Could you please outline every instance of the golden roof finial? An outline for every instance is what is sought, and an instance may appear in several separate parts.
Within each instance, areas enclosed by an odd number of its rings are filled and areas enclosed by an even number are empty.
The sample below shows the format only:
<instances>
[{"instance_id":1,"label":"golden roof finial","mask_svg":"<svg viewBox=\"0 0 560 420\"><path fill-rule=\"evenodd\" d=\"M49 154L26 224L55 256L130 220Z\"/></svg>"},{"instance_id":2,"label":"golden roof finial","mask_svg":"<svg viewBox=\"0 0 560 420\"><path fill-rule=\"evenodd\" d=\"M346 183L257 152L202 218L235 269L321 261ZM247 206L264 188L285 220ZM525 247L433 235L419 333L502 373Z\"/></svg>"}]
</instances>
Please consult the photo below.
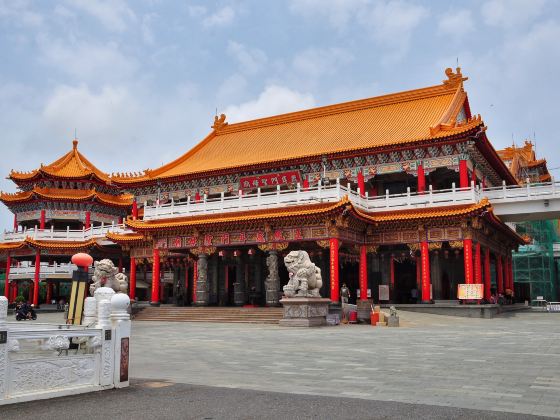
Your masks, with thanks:
<instances>
[{"instance_id":1,"label":"golden roof finial","mask_svg":"<svg viewBox=\"0 0 560 420\"><path fill-rule=\"evenodd\" d=\"M73 141L73 149L75 150L77 149L78 141L79 140L75 139Z\"/></svg>"},{"instance_id":2,"label":"golden roof finial","mask_svg":"<svg viewBox=\"0 0 560 420\"><path fill-rule=\"evenodd\" d=\"M443 84L452 87L456 87L460 85L462 86L463 81L469 80L468 79L468 77L463 77L460 66L456 68L456 73L454 73L452 68L446 68L445 73L448 78L448 79L443 81Z\"/></svg>"},{"instance_id":3,"label":"golden roof finial","mask_svg":"<svg viewBox=\"0 0 560 420\"><path fill-rule=\"evenodd\" d=\"M222 128L229 124L226 121L225 123L226 117L226 115L225 114L221 114L219 118L217 115L216 115L214 119L214 124L210 127L217 131Z\"/></svg>"}]
</instances>

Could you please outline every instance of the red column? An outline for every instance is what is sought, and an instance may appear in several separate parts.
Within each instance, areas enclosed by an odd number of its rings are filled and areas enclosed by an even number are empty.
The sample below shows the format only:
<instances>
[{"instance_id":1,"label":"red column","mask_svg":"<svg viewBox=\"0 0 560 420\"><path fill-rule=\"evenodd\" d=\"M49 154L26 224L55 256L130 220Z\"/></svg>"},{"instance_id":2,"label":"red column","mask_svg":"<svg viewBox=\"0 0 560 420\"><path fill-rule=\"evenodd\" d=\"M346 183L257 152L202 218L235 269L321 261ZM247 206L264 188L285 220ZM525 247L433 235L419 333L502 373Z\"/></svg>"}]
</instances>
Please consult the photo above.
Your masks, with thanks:
<instances>
[{"instance_id":1,"label":"red column","mask_svg":"<svg viewBox=\"0 0 560 420\"><path fill-rule=\"evenodd\" d=\"M152 280L152 289L151 304L155 305L159 305L160 299L160 264L159 249L155 248L153 250L153 257Z\"/></svg>"},{"instance_id":2,"label":"red column","mask_svg":"<svg viewBox=\"0 0 560 420\"><path fill-rule=\"evenodd\" d=\"M120 226L123 222L123 218L121 215L118 219L118 223Z\"/></svg>"},{"instance_id":3,"label":"red column","mask_svg":"<svg viewBox=\"0 0 560 420\"><path fill-rule=\"evenodd\" d=\"M18 284L15 280L14 283L12 287L12 297L11 302L14 302L18 295Z\"/></svg>"},{"instance_id":4,"label":"red column","mask_svg":"<svg viewBox=\"0 0 560 420\"><path fill-rule=\"evenodd\" d=\"M499 294L503 294L504 292L504 275L503 277L504 272L503 267L502 256L498 254L497 258L497 262L496 267L497 275L496 279L497 283L497 293Z\"/></svg>"},{"instance_id":5,"label":"red column","mask_svg":"<svg viewBox=\"0 0 560 420\"><path fill-rule=\"evenodd\" d=\"M421 262L421 256L419 259L417 256L416 261L416 286L418 290L421 290L422 282Z\"/></svg>"},{"instance_id":6,"label":"red column","mask_svg":"<svg viewBox=\"0 0 560 420\"><path fill-rule=\"evenodd\" d=\"M304 191L308 189L309 189L309 182L307 178L308 177L304 178L303 182L303 186L302 186Z\"/></svg>"},{"instance_id":7,"label":"red column","mask_svg":"<svg viewBox=\"0 0 560 420\"><path fill-rule=\"evenodd\" d=\"M40 269L40 251L38 250L36 251L35 264L35 271L33 287L33 298L32 303L37 307L39 303L39 291Z\"/></svg>"},{"instance_id":8,"label":"red column","mask_svg":"<svg viewBox=\"0 0 560 420\"><path fill-rule=\"evenodd\" d=\"M84 225L85 229L89 229L91 225L91 213L90 211L86 211L85 216L85 223Z\"/></svg>"},{"instance_id":9,"label":"red column","mask_svg":"<svg viewBox=\"0 0 560 420\"><path fill-rule=\"evenodd\" d=\"M50 304L52 299L53 286L52 282L47 282L47 286L46 299L46 304Z\"/></svg>"},{"instance_id":10,"label":"red column","mask_svg":"<svg viewBox=\"0 0 560 420\"><path fill-rule=\"evenodd\" d=\"M482 278L482 265L481 250L481 246L479 242L477 242L475 246L475 283L477 284L481 284L483 283Z\"/></svg>"},{"instance_id":11,"label":"red column","mask_svg":"<svg viewBox=\"0 0 560 420\"><path fill-rule=\"evenodd\" d=\"M430 268L429 249L427 241L421 241L421 247L422 275L422 303L430 303L431 301L430 291L431 287Z\"/></svg>"},{"instance_id":12,"label":"red column","mask_svg":"<svg viewBox=\"0 0 560 420\"><path fill-rule=\"evenodd\" d=\"M330 298L332 302L339 302L339 252L339 242L338 238L331 238L330 243Z\"/></svg>"},{"instance_id":13,"label":"red column","mask_svg":"<svg viewBox=\"0 0 560 420\"><path fill-rule=\"evenodd\" d=\"M44 209L40 211L40 229L43 230L45 229L46 215L46 213Z\"/></svg>"},{"instance_id":14,"label":"red column","mask_svg":"<svg viewBox=\"0 0 560 420\"><path fill-rule=\"evenodd\" d=\"M367 294L368 283L367 272L367 251L365 245L361 245L360 250L359 276L360 292L360 300L364 301L368 299Z\"/></svg>"},{"instance_id":15,"label":"red column","mask_svg":"<svg viewBox=\"0 0 560 420\"><path fill-rule=\"evenodd\" d=\"M472 255L472 239L463 239L464 259L465 284L473 284L473 278Z\"/></svg>"},{"instance_id":16,"label":"red column","mask_svg":"<svg viewBox=\"0 0 560 420\"><path fill-rule=\"evenodd\" d=\"M197 284L198 276L198 264L196 260L195 260L193 264L193 279L192 298L192 303L196 303L197 298L196 295Z\"/></svg>"},{"instance_id":17,"label":"red column","mask_svg":"<svg viewBox=\"0 0 560 420\"><path fill-rule=\"evenodd\" d=\"M490 300L491 296L491 283L490 260L490 250L487 246L487 248L485 248L484 265L484 298L488 301Z\"/></svg>"},{"instance_id":18,"label":"red column","mask_svg":"<svg viewBox=\"0 0 560 420\"><path fill-rule=\"evenodd\" d=\"M16 231L18 230L18 225L17 214L14 214L14 222L13 226L15 232Z\"/></svg>"},{"instance_id":19,"label":"red column","mask_svg":"<svg viewBox=\"0 0 560 420\"><path fill-rule=\"evenodd\" d=\"M394 299L395 276L394 258L391 254L390 261L390 288L389 290L390 294L389 296L390 300Z\"/></svg>"},{"instance_id":20,"label":"red column","mask_svg":"<svg viewBox=\"0 0 560 420\"><path fill-rule=\"evenodd\" d=\"M138 217L138 208L136 199L134 199L132 205L132 214L133 220L136 220Z\"/></svg>"},{"instance_id":21,"label":"red column","mask_svg":"<svg viewBox=\"0 0 560 420\"><path fill-rule=\"evenodd\" d=\"M134 257L130 257L130 263L129 284L129 297L131 301L135 299L136 295L135 293L136 291L136 262Z\"/></svg>"},{"instance_id":22,"label":"red column","mask_svg":"<svg viewBox=\"0 0 560 420\"><path fill-rule=\"evenodd\" d=\"M8 254L6 264L5 284L5 288L4 292L5 297L9 300L10 304L10 287L9 276L11 264L11 258Z\"/></svg>"},{"instance_id":23,"label":"red column","mask_svg":"<svg viewBox=\"0 0 560 420\"><path fill-rule=\"evenodd\" d=\"M358 179L358 187L360 190L360 194L363 196L365 196L365 181L362 171L361 169L358 173L357 177Z\"/></svg>"},{"instance_id":24,"label":"red column","mask_svg":"<svg viewBox=\"0 0 560 420\"><path fill-rule=\"evenodd\" d=\"M424 170L423 165L418 165L417 174L417 191L418 193L422 193L425 191L426 187L425 173Z\"/></svg>"},{"instance_id":25,"label":"red column","mask_svg":"<svg viewBox=\"0 0 560 420\"><path fill-rule=\"evenodd\" d=\"M460 160L459 163L459 168L460 184L460 188L465 188L469 187L468 172L467 165L467 161L465 160Z\"/></svg>"}]
</instances>

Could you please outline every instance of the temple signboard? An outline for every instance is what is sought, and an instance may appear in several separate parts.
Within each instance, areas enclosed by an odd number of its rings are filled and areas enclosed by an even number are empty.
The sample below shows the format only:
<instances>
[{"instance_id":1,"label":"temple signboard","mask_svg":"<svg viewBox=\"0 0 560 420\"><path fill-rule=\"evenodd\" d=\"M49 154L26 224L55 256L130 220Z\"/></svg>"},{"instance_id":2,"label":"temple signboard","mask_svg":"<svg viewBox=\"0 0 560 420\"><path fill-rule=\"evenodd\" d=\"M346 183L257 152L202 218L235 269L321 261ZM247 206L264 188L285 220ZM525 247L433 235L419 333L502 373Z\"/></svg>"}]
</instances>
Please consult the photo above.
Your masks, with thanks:
<instances>
[{"instance_id":1,"label":"temple signboard","mask_svg":"<svg viewBox=\"0 0 560 420\"><path fill-rule=\"evenodd\" d=\"M463 300L475 300L483 298L483 284L458 284L458 299Z\"/></svg>"},{"instance_id":2,"label":"temple signboard","mask_svg":"<svg viewBox=\"0 0 560 420\"><path fill-rule=\"evenodd\" d=\"M241 189L245 190L257 188L261 188L280 185L296 184L301 182L301 175L299 170L295 170L293 171L289 171L266 174L244 177L240 178L239 183Z\"/></svg>"}]
</instances>

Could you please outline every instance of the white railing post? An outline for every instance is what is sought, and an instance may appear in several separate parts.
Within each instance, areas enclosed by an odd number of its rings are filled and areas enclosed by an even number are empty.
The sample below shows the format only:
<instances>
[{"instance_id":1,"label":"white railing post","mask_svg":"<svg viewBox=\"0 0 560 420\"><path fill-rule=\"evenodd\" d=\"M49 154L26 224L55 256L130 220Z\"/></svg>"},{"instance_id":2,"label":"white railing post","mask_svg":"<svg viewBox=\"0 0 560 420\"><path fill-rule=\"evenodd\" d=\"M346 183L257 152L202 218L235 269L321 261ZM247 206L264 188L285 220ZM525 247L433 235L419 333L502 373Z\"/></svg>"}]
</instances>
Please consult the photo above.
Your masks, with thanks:
<instances>
[{"instance_id":1,"label":"white railing post","mask_svg":"<svg viewBox=\"0 0 560 420\"><path fill-rule=\"evenodd\" d=\"M259 186L257 189L257 202L260 206L261 194L261 189Z\"/></svg>"},{"instance_id":2,"label":"white railing post","mask_svg":"<svg viewBox=\"0 0 560 420\"><path fill-rule=\"evenodd\" d=\"M502 188L503 198L505 199L507 194L506 191L506 181L504 180L502 180Z\"/></svg>"},{"instance_id":3,"label":"white railing post","mask_svg":"<svg viewBox=\"0 0 560 420\"><path fill-rule=\"evenodd\" d=\"M321 196L321 191L322 181L320 178L317 185L318 193L318 197L320 200Z\"/></svg>"},{"instance_id":4,"label":"white railing post","mask_svg":"<svg viewBox=\"0 0 560 420\"><path fill-rule=\"evenodd\" d=\"M456 185L454 181L452 184L452 201L455 202L456 202Z\"/></svg>"},{"instance_id":5,"label":"white railing post","mask_svg":"<svg viewBox=\"0 0 560 420\"><path fill-rule=\"evenodd\" d=\"M206 212L207 208L207 195L205 192L203 195L203 201L204 209Z\"/></svg>"},{"instance_id":6,"label":"white railing post","mask_svg":"<svg viewBox=\"0 0 560 420\"><path fill-rule=\"evenodd\" d=\"M410 187L407 187L407 206L410 207L411 205L411 192Z\"/></svg>"},{"instance_id":7,"label":"white railing post","mask_svg":"<svg viewBox=\"0 0 560 420\"><path fill-rule=\"evenodd\" d=\"M475 183L472 179L471 182L471 198L473 202L476 202L476 192Z\"/></svg>"},{"instance_id":8,"label":"white railing post","mask_svg":"<svg viewBox=\"0 0 560 420\"><path fill-rule=\"evenodd\" d=\"M336 182L336 189L337 197L340 201L341 196L340 183L340 178L337 177Z\"/></svg>"},{"instance_id":9,"label":"white railing post","mask_svg":"<svg viewBox=\"0 0 560 420\"><path fill-rule=\"evenodd\" d=\"M172 196L171 201L171 217L174 213L174 199Z\"/></svg>"},{"instance_id":10,"label":"white railing post","mask_svg":"<svg viewBox=\"0 0 560 420\"><path fill-rule=\"evenodd\" d=\"M529 199L530 195L530 179L528 178L526 178L526 188L527 196Z\"/></svg>"},{"instance_id":11,"label":"white railing post","mask_svg":"<svg viewBox=\"0 0 560 420\"><path fill-rule=\"evenodd\" d=\"M85 240L86 236L85 231L85 227L86 226L82 225L82 240Z\"/></svg>"},{"instance_id":12,"label":"white railing post","mask_svg":"<svg viewBox=\"0 0 560 420\"><path fill-rule=\"evenodd\" d=\"M37 226L36 224L34 230L33 235L33 239L37 239Z\"/></svg>"},{"instance_id":13,"label":"white railing post","mask_svg":"<svg viewBox=\"0 0 560 420\"><path fill-rule=\"evenodd\" d=\"M430 183L429 188L429 203L432 204L433 204L433 187Z\"/></svg>"},{"instance_id":14,"label":"white railing post","mask_svg":"<svg viewBox=\"0 0 560 420\"><path fill-rule=\"evenodd\" d=\"M385 207L388 208L389 206L389 191L387 188L385 191Z\"/></svg>"},{"instance_id":15,"label":"white railing post","mask_svg":"<svg viewBox=\"0 0 560 420\"><path fill-rule=\"evenodd\" d=\"M277 204L280 204L280 185L277 185Z\"/></svg>"},{"instance_id":16,"label":"white railing post","mask_svg":"<svg viewBox=\"0 0 560 420\"><path fill-rule=\"evenodd\" d=\"M366 191L365 196L365 206L366 210L369 210L369 193L370 192Z\"/></svg>"},{"instance_id":17,"label":"white railing post","mask_svg":"<svg viewBox=\"0 0 560 420\"><path fill-rule=\"evenodd\" d=\"M296 186L296 202L299 202L300 201L300 197L301 187L299 181Z\"/></svg>"},{"instance_id":18,"label":"white railing post","mask_svg":"<svg viewBox=\"0 0 560 420\"><path fill-rule=\"evenodd\" d=\"M242 197L243 194L241 189L239 189L238 192L239 207L241 207Z\"/></svg>"},{"instance_id":19,"label":"white railing post","mask_svg":"<svg viewBox=\"0 0 560 420\"><path fill-rule=\"evenodd\" d=\"M223 190L220 195L221 208L222 208L223 210L224 206L225 192L224 194Z\"/></svg>"},{"instance_id":20,"label":"white railing post","mask_svg":"<svg viewBox=\"0 0 560 420\"><path fill-rule=\"evenodd\" d=\"M71 227L67 226L66 233L66 239L69 239L70 235L70 228Z\"/></svg>"},{"instance_id":21,"label":"white railing post","mask_svg":"<svg viewBox=\"0 0 560 420\"><path fill-rule=\"evenodd\" d=\"M190 213L191 201L191 196L189 196L191 195L187 196L187 213Z\"/></svg>"},{"instance_id":22,"label":"white railing post","mask_svg":"<svg viewBox=\"0 0 560 420\"><path fill-rule=\"evenodd\" d=\"M53 239L54 237L54 225L51 225L50 234L50 238Z\"/></svg>"}]
</instances>

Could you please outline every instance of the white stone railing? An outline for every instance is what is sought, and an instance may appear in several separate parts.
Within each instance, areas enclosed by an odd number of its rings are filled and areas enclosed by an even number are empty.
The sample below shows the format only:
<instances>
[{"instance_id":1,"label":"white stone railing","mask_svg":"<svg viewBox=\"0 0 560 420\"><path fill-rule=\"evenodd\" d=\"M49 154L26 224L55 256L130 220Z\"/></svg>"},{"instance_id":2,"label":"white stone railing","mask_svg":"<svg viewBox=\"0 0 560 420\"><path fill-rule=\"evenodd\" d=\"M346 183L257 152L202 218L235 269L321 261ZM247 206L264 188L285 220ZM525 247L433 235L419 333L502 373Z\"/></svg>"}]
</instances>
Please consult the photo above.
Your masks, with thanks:
<instances>
[{"instance_id":1,"label":"white stone railing","mask_svg":"<svg viewBox=\"0 0 560 420\"><path fill-rule=\"evenodd\" d=\"M77 270L77 266L73 264L57 264L49 265L46 263L41 263L40 270L40 279L42 280L47 278L66 277L70 278L75 270ZM10 271L9 278L12 279L33 278L35 271L35 265L23 262L21 266L11 266ZM94 271L94 267L89 267L89 272L91 276ZM126 269L123 267L121 272L126 273Z\"/></svg>"},{"instance_id":2,"label":"white stone railing","mask_svg":"<svg viewBox=\"0 0 560 420\"><path fill-rule=\"evenodd\" d=\"M0 297L0 405L15 403L128 386L128 349L130 334L130 318L127 311L130 300L123 294L99 296L95 298L87 298L84 313L84 324L92 326L74 326L61 324L13 323L6 322L8 303L5 297ZM77 349L69 349L71 343L77 346Z\"/></svg>"},{"instance_id":3,"label":"white stone railing","mask_svg":"<svg viewBox=\"0 0 560 420\"><path fill-rule=\"evenodd\" d=\"M0 243L20 242L29 237L35 240L68 241L84 241L92 239L104 239L107 233L129 233L133 232L123 224L116 224L106 225L102 225L79 230L71 230L69 227L64 230L54 230L54 228L42 230L36 227L29 229L19 230L16 232L4 232L0 237Z\"/></svg>"},{"instance_id":4,"label":"white stone railing","mask_svg":"<svg viewBox=\"0 0 560 420\"><path fill-rule=\"evenodd\" d=\"M235 212L268 208L292 206L307 204L336 202L347 195L355 206L363 210L371 212L395 210L411 208L422 208L474 203L479 202L482 197L487 197L493 202L518 202L550 198L560 198L560 183L555 182L509 186L505 185L483 189L473 183L468 188L456 188L453 183L452 189L433 190L431 186L424 192L420 193L410 192L410 187L405 194L390 194L387 189L383 195L371 197L367 194L362 195L359 190L351 190L350 185L344 186L338 180L334 183L326 186L320 185L304 189L298 184L297 188L292 190L282 190L278 186L276 191L261 193L259 188L257 193L227 197L222 193L219 198L208 198L205 194L199 202L193 202L189 196L187 202L174 202L158 205L148 206L145 202L144 209L144 220L164 219L205 214Z\"/></svg>"}]
</instances>

